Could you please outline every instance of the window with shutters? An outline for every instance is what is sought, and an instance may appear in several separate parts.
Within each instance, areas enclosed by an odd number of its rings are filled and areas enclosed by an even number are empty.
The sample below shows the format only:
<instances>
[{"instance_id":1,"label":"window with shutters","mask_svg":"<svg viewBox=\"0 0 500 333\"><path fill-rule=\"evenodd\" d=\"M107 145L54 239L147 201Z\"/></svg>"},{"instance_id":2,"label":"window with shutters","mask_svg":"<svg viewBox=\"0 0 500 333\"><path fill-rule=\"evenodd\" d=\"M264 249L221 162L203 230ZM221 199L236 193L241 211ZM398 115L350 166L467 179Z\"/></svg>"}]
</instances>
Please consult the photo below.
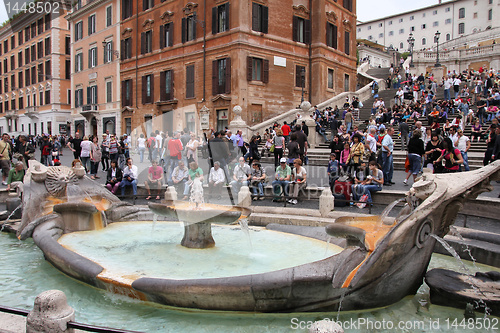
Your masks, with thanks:
<instances>
[{"instance_id":1,"label":"window with shutters","mask_svg":"<svg viewBox=\"0 0 500 333\"><path fill-rule=\"evenodd\" d=\"M107 8L106 6L106 27L108 27L112 25L112 6L108 6Z\"/></svg>"},{"instance_id":2,"label":"window with shutters","mask_svg":"<svg viewBox=\"0 0 500 333\"><path fill-rule=\"evenodd\" d=\"M24 83L23 76L23 72L21 71L19 72L18 73L18 82L19 88L23 88L24 85L22 84Z\"/></svg>"},{"instance_id":3,"label":"window with shutters","mask_svg":"<svg viewBox=\"0 0 500 333\"><path fill-rule=\"evenodd\" d=\"M51 79L51 61L49 60L45 62L45 74L47 78L47 79Z\"/></svg>"},{"instance_id":4,"label":"window with shutters","mask_svg":"<svg viewBox=\"0 0 500 333\"><path fill-rule=\"evenodd\" d=\"M16 89L17 88L16 85L15 75L13 73L11 76L11 83L10 87L12 91Z\"/></svg>"},{"instance_id":5,"label":"window with shutters","mask_svg":"<svg viewBox=\"0 0 500 333\"><path fill-rule=\"evenodd\" d=\"M20 30L18 33L18 43L20 47L23 43L23 30Z\"/></svg>"},{"instance_id":6,"label":"window with shutters","mask_svg":"<svg viewBox=\"0 0 500 333\"><path fill-rule=\"evenodd\" d=\"M29 41L30 37L31 39L30 35L30 31L29 27L26 27L25 30L25 42Z\"/></svg>"},{"instance_id":7,"label":"window with shutters","mask_svg":"<svg viewBox=\"0 0 500 333\"><path fill-rule=\"evenodd\" d=\"M36 59L36 45L32 45L31 48L31 61L35 61Z\"/></svg>"},{"instance_id":8,"label":"window with shutters","mask_svg":"<svg viewBox=\"0 0 500 333\"><path fill-rule=\"evenodd\" d=\"M227 94L231 93L231 58L223 58L225 59L220 59L213 61L213 71L212 75L213 95L222 94Z\"/></svg>"},{"instance_id":9,"label":"window with shutters","mask_svg":"<svg viewBox=\"0 0 500 333\"><path fill-rule=\"evenodd\" d=\"M66 55L70 55L71 53L71 47L70 49L71 44L70 40L70 36L66 36L65 39L65 53Z\"/></svg>"},{"instance_id":10,"label":"window with shutters","mask_svg":"<svg viewBox=\"0 0 500 333\"><path fill-rule=\"evenodd\" d=\"M330 89L334 89L334 70L330 68L328 68L327 75L327 88Z\"/></svg>"},{"instance_id":11,"label":"window with shutters","mask_svg":"<svg viewBox=\"0 0 500 333\"><path fill-rule=\"evenodd\" d=\"M264 33L268 33L268 7L257 3L252 3L252 30Z\"/></svg>"},{"instance_id":12,"label":"window with shutters","mask_svg":"<svg viewBox=\"0 0 500 333\"><path fill-rule=\"evenodd\" d=\"M70 79L71 77L71 62L70 60L66 60L65 63L65 79Z\"/></svg>"},{"instance_id":13,"label":"window with shutters","mask_svg":"<svg viewBox=\"0 0 500 333\"><path fill-rule=\"evenodd\" d=\"M106 103L111 103L112 101L112 82L113 81L109 80L107 81L106 82Z\"/></svg>"},{"instance_id":14,"label":"window with shutters","mask_svg":"<svg viewBox=\"0 0 500 333\"><path fill-rule=\"evenodd\" d=\"M32 84L36 84L37 82L37 71L36 67L32 67L31 70L31 80Z\"/></svg>"},{"instance_id":15,"label":"window with shutters","mask_svg":"<svg viewBox=\"0 0 500 333\"><path fill-rule=\"evenodd\" d=\"M141 33L141 54L144 54L152 52L152 30L151 30Z\"/></svg>"},{"instance_id":16,"label":"window with shutters","mask_svg":"<svg viewBox=\"0 0 500 333\"><path fill-rule=\"evenodd\" d=\"M338 31L337 26L333 24L328 22L327 24L326 33L326 45L333 48L337 49L337 37Z\"/></svg>"},{"instance_id":17,"label":"window with shutters","mask_svg":"<svg viewBox=\"0 0 500 333\"><path fill-rule=\"evenodd\" d=\"M121 41L121 58L122 60L129 59L132 57L132 41L131 37L130 37Z\"/></svg>"},{"instance_id":18,"label":"window with shutters","mask_svg":"<svg viewBox=\"0 0 500 333\"><path fill-rule=\"evenodd\" d=\"M195 14L182 18L182 43L197 39L196 38L196 14Z\"/></svg>"},{"instance_id":19,"label":"window with shutters","mask_svg":"<svg viewBox=\"0 0 500 333\"><path fill-rule=\"evenodd\" d=\"M194 82L195 78L195 66L193 65L189 65L187 66L186 67L186 98L194 98L195 96Z\"/></svg>"},{"instance_id":20,"label":"window with shutters","mask_svg":"<svg viewBox=\"0 0 500 333\"><path fill-rule=\"evenodd\" d=\"M30 68L26 69L24 73L25 73L25 80L26 86L27 86L31 85L30 74L30 69L28 69Z\"/></svg>"},{"instance_id":21,"label":"window with shutters","mask_svg":"<svg viewBox=\"0 0 500 333\"><path fill-rule=\"evenodd\" d=\"M8 51L8 40L4 40L3 44L4 52L5 53L9 52Z\"/></svg>"},{"instance_id":22,"label":"window with shutters","mask_svg":"<svg viewBox=\"0 0 500 333\"><path fill-rule=\"evenodd\" d=\"M353 9L353 5L352 0L343 0L343 7L349 11L352 11Z\"/></svg>"},{"instance_id":23,"label":"window with shutters","mask_svg":"<svg viewBox=\"0 0 500 333\"><path fill-rule=\"evenodd\" d=\"M46 37L48 38L45 38L45 46L44 44L45 50L45 56L50 55L51 51L51 42L50 37Z\"/></svg>"},{"instance_id":24,"label":"window with shutters","mask_svg":"<svg viewBox=\"0 0 500 333\"><path fill-rule=\"evenodd\" d=\"M89 48L89 68L93 68L97 66L97 48L96 46Z\"/></svg>"},{"instance_id":25,"label":"window with shutters","mask_svg":"<svg viewBox=\"0 0 500 333\"><path fill-rule=\"evenodd\" d=\"M4 73L7 73L8 71L8 62L6 57L3 61Z\"/></svg>"},{"instance_id":26,"label":"window with shutters","mask_svg":"<svg viewBox=\"0 0 500 333\"><path fill-rule=\"evenodd\" d=\"M98 104L98 102L97 95L98 97L97 90L97 85L95 85L87 87L87 104L90 105L94 105Z\"/></svg>"},{"instance_id":27,"label":"window with shutters","mask_svg":"<svg viewBox=\"0 0 500 333\"><path fill-rule=\"evenodd\" d=\"M11 71L15 69L16 68L15 63L15 56L13 55L11 55L10 59L10 63Z\"/></svg>"},{"instance_id":28,"label":"window with shutters","mask_svg":"<svg viewBox=\"0 0 500 333\"><path fill-rule=\"evenodd\" d=\"M220 33L221 32L228 31L229 29L229 3L226 3L212 8L212 34Z\"/></svg>"},{"instance_id":29,"label":"window with shutters","mask_svg":"<svg viewBox=\"0 0 500 333\"><path fill-rule=\"evenodd\" d=\"M305 87L305 83L306 73L305 68L304 66L296 65L295 82L295 86L300 88Z\"/></svg>"},{"instance_id":30,"label":"window with shutters","mask_svg":"<svg viewBox=\"0 0 500 333\"><path fill-rule=\"evenodd\" d=\"M43 18L42 18L38 20L37 23L37 28L38 34L44 33L43 32L43 26L44 28L43 22Z\"/></svg>"},{"instance_id":31,"label":"window with shutters","mask_svg":"<svg viewBox=\"0 0 500 333\"><path fill-rule=\"evenodd\" d=\"M40 40L37 44L37 58L39 59L43 57L44 56L43 51L43 42L41 41Z\"/></svg>"},{"instance_id":32,"label":"window with shutters","mask_svg":"<svg viewBox=\"0 0 500 333\"><path fill-rule=\"evenodd\" d=\"M80 52L75 55L75 72L79 72L83 70L83 53Z\"/></svg>"},{"instance_id":33,"label":"window with shutters","mask_svg":"<svg viewBox=\"0 0 500 333\"><path fill-rule=\"evenodd\" d=\"M45 21L45 30L49 30L51 27L51 14L49 13L47 14L46 14L44 19Z\"/></svg>"},{"instance_id":34,"label":"window with shutters","mask_svg":"<svg viewBox=\"0 0 500 333\"><path fill-rule=\"evenodd\" d=\"M488 20L491 21L492 19L492 13L493 15L492 10L493 9L489 9L488 12Z\"/></svg>"},{"instance_id":35,"label":"window with shutters","mask_svg":"<svg viewBox=\"0 0 500 333\"><path fill-rule=\"evenodd\" d=\"M104 48L103 63L107 63L112 62L113 58L113 42L111 41L107 41Z\"/></svg>"},{"instance_id":36,"label":"window with shutters","mask_svg":"<svg viewBox=\"0 0 500 333\"><path fill-rule=\"evenodd\" d=\"M269 60L253 57L247 57L247 81L260 81L266 84L269 80Z\"/></svg>"},{"instance_id":37,"label":"window with shutters","mask_svg":"<svg viewBox=\"0 0 500 333\"><path fill-rule=\"evenodd\" d=\"M75 23L75 28L74 37L75 41L82 39L83 35L83 21L78 21L80 22Z\"/></svg>"},{"instance_id":38,"label":"window with shutters","mask_svg":"<svg viewBox=\"0 0 500 333\"><path fill-rule=\"evenodd\" d=\"M80 87L75 90L75 107L79 107L83 105L83 88Z\"/></svg>"},{"instance_id":39,"label":"window with shutters","mask_svg":"<svg viewBox=\"0 0 500 333\"><path fill-rule=\"evenodd\" d=\"M154 7L154 0L143 0L143 11L147 10Z\"/></svg>"},{"instance_id":40,"label":"window with shutters","mask_svg":"<svg viewBox=\"0 0 500 333\"><path fill-rule=\"evenodd\" d=\"M173 24L174 23L170 22L160 26L160 48L168 47L173 46Z\"/></svg>"},{"instance_id":41,"label":"window with shutters","mask_svg":"<svg viewBox=\"0 0 500 333\"><path fill-rule=\"evenodd\" d=\"M160 100L163 101L167 101L172 100L174 99L173 82L173 77L174 73L173 70L168 70L160 73Z\"/></svg>"},{"instance_id":42,"label":"window with shutters","mask_svg":"<svg viewBox=\"0 0 500 333\"><path fill-rule=\"evenodd\" d=\"M24 102L23 97L19 97L19 109L24 109Z\"/></svg>"},{"instance_id":43,"label":"window with shutters","mask_svg":"<svg viewBox=\"0 0 500 333\"><path fill-rule=\"evenodd\" d=\"M45 93L45 104L50 104L51 102L50 92L51 92L50 90L46 90Z\"/></svg>"},{"instance_id":44,"label":"window with shutters","mask_svg":"<svg viewBox=\"0 0 500 333\"><path fill-rule=\"evenodd\" d=\"M122 81L122 106L131 106L133 105L132 100L133 91L132 90L132 81L133 80L130 79Z\"/></svg>"},{"instance_id":45,"label":"window with shutters","mask_svg":"<svg viewBox=\"0 0 500 333\"><path fill-rule=\"evenodd\" d=\"M295 16L293 16L293 40L299 42L309 44L310 42L310 20Z\"/></svg>"},{"instance_id":46,"label":"window with shutters","mask_svg":"<svg viewBox=\"0 0 500 333\"><path fill-rule=\"evenodd\" d=\"M133 0L122 0L122 7L121 5L122 11L122 19L126 19L132 16L133 10Z\"/></svg>"},{"instance_id":47,"label":"window with shutters","mask_svg":"<svg viewBox=\"0 0 500 333\"><path fill-rule=\"evenodd\" d=\"M44 98L44 93L45 92L41 91L39 93L39 104L40 106L45 104L43 104ZM42 126L42 130L43 132L43 128Z\"/></svg>"},{"instance_id":48,"label":"window with shutters","mask_svg":"<svg viewBox=\"0 0 500 333\"><path fill-rule=\"evenodd\" d=\"M37 70L38 76L38 82L44 81L45 79L43 64L38 64Z\"/></svg>"},{"instance_id":49,"label":"window with shutters","mask_svg":"<svg viewBox=\"0 0 500 333\"><path fill-rule=\"evenodd\" d=\"M348 74L344 74L344 92L346 92L350 91L350 76Z\"/></svg>"},{"instance_id":50,"label":"window with shutters","mask_svg":"<svg viewBox=\"0 0 500 333\"><path fill-rule=\"evenodd\" d=\"M142 104L146 104L153 103L154 93L154 78L153 74L149 74L142 77Z\"/></svg>"},{"instance_id":51,"label":"window with shutters","mask_svg":"<svg viewBox=\"0 0 500 333\"><path fill-rule=\"evenodd\" d=\"M93 14L88 17L88 35L90 35L96 32L96 16L97 15Z\"/></svg>"},{"instance_id":52,"label":"window with shutters","mask_svg":"<svg viewBox=\"0 0 500 333\"><path fill-rule=\"evenodd\" d=\"M12 51L15 47L15 35L12 35L11 38L11 49Z\"/></svg>"}]
</instances>

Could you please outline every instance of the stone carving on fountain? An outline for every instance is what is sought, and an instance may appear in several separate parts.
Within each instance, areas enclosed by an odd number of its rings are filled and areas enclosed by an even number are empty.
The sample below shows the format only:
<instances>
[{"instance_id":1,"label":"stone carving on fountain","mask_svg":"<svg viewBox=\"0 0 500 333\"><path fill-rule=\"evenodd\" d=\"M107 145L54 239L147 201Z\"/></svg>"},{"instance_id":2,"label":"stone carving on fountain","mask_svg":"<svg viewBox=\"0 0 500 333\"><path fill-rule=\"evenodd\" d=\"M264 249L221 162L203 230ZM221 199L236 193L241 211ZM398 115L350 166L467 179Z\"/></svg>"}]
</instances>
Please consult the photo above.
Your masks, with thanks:
<instances>
[{"instance_id":1,"label":"stone carving on fountain","mask_svg":"<svg viewBox=\"0 0 500 333\"><path fill-rule=\"evenodd\" d=\"M431 234L443 237L448 231L464 201L488 190L489 181L500 180L500 160L481 169L461 174L424 174L407 193L405 211L395 219L383 216L372 216L360 218L344 217L338 219L325 229L328 234L349 239L346 248L341 252L321 260L280 270L263 273L219 278L176 279L165 277L140 277L129 283L97 278L103 267L64 248L56 242L59 237L72 222L57 207L57 202L53 210L45 209L46 215L29 211L25 216L24 210L40 210L50 199L50 194L42 183L28 182L23 210L23 229L32 230L35 242L54 265L69 275L98 287L117 291L142 299L175 306L217 310L270 312L275 311L328 311L340 309L349 310L378 307L388 305L416 292L422 283L436 241ZM209 229L210 223L232 223L247 212L237 207L226 207L206 204L198 210L195 203L174 202L150 203L149 207L153 213L182 221L187 225L202 226L203 231L192 236L187 229L185 236L191 244L203 243L201 247L213 246ZM87 177L77 181L95 202L99 197L110 201L105 216L116 218L122 215L119 200L101 193L102 188L87 182ZM99 224L83 223L88 228L98 228ZM98 214L90 212L83 213L97 218ZM37 206L25 201L32 200ZM21 233L27 237L31 232Z\"/></svg>"}]
</instances>

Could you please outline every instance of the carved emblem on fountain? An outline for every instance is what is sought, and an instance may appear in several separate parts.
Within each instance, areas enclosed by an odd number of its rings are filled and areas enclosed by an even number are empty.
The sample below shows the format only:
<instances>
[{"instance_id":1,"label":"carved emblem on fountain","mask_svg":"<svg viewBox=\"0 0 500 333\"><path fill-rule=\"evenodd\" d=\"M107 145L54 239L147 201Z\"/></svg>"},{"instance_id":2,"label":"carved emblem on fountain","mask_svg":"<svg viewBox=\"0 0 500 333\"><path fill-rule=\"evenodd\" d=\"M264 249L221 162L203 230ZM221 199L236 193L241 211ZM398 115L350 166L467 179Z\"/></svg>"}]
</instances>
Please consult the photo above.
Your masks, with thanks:
<instances>
[{"instance_id":1,"label":"carved emblem on fountain","mask_svg":"<svg viewBox=\"0 0 500 333\"><path fill-rule=\"evenodd\" d=\"M78 184L78 178L72 169L64 166L58 166L54 167L48 168L45 183L48 192L55 197L60 197L66 195L66 191L68 184Z\"/></svg>"}]
</instances>

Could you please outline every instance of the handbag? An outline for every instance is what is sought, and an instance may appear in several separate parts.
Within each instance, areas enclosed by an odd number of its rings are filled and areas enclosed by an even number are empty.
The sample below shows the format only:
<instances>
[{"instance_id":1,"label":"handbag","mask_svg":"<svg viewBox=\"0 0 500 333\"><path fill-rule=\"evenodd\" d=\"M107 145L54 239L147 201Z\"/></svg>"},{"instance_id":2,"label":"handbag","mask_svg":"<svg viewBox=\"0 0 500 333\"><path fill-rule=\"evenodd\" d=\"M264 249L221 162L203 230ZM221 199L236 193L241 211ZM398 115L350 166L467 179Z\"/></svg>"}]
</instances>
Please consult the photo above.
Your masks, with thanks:
<instances>
[{"instance_id":1,"label":"handbag","mask_svg":"<svg viewBox=\"0 0 500 333\"><path fill-rule=\"evenodd\" d=\"M273 144L272 144L269 150L272 154L273 153L275 149L275 145Z\"/></svg>"}]
</instances>

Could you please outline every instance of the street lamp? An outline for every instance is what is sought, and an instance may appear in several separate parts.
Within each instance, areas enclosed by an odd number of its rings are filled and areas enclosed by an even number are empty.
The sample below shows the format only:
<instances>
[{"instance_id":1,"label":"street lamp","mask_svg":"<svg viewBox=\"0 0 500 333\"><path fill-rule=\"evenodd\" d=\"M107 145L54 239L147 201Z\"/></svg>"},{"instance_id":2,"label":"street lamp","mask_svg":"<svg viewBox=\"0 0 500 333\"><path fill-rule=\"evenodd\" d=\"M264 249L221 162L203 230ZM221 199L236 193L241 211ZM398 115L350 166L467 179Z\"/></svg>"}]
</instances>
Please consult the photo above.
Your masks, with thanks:
<instances>
[{"instance_id":1,"label":"street lamp","mask_svg":"<svg viewBox=\"0 0 500 333\"><path fill-rule=\"evenodd\" d=\"M413 50L415 39L412 32L410 32L409 37L407 40L408 44L409 42L410 51L410 55L411 59L409 67L412 68L414 67L413 60Z\"/></svg>"},{"instance_id":2,"label":"street lamp","mask_svg":"<svg viewBox=\"0 0 500 333\"><path fill-rule=\"evenodd\" d=\"M304 94L305 78L305 68L302 68L301 71L300 76L301 74L301 91L302 89L301 104L304 100Z\"/></svg>"},{"instance_id":3,"label":"street lamp","mask_svg":"<svg viewBox=\"0 0 500 333\"><path fill-rule=\"evenodd\" d=\"M434 38L437 45L437 54L436 63L434 67L441 67L441 65L439 61L439 41L440 33L438 30L435 34Z\"/></svg>"}]
</instances>

